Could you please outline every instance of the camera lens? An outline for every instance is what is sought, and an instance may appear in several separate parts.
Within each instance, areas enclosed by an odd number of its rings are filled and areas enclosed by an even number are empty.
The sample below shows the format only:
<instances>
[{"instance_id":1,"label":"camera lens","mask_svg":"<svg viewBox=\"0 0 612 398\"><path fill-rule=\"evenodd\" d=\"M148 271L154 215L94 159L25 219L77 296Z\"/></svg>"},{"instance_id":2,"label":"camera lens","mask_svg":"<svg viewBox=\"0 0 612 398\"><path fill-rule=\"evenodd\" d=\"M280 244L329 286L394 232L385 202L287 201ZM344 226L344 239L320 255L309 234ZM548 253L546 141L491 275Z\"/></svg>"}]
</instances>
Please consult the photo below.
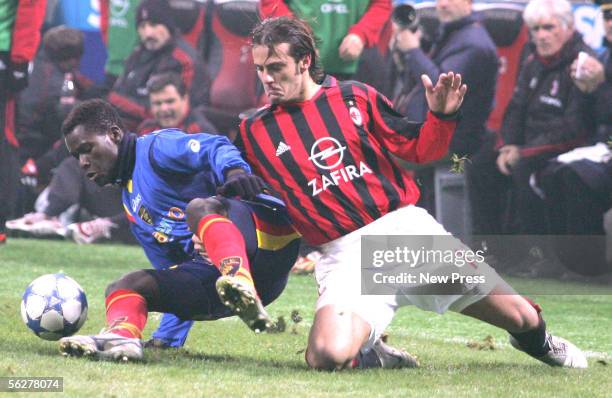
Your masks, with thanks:
<instances>
[{"instance_id":1,"label":"camera lens","mask_svg":"<svg viewBox=\"0 0 612 398\"><path fill-rule=\"evenodd\" d=\"M416 11L414 7L408 4L402 4L394 8L391 18L400 28L409 29L416 29L418 25L417 16Z\"/></svg>"}]
</instances>

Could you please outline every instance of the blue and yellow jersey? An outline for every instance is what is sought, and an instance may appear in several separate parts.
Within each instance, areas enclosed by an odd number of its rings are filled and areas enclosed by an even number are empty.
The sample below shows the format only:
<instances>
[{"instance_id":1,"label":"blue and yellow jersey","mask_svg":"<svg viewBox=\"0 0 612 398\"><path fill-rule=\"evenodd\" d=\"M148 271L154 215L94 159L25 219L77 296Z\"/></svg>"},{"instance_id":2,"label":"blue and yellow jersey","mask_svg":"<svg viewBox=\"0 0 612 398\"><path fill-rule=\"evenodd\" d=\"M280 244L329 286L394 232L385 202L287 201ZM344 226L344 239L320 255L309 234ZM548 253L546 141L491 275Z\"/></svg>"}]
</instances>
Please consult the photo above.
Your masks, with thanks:
<instances>
[{"instance_id":1,"label":"blue and yellow jersey","mask_svg":"<svg viewBox=\"0 0 612 398\"><path fill-rule=\"evenodd\" d=\"M284 203L280 200L266 195L260 195L256 202L247 202L251 210L255 227L258 249L275 252L282 249L295 240L300 238L301 236L292 225Z\"/></svg>"},{"instance_id":2,"label":"blue and yellow jersey","mask_svg":"<svg viewBox=\"0 0 612 398\"><path fill-rule=\"evenodd\" d=\"M242 201L250 212L254 232L241 228L244 237L252 268L256 270L254 274L255 279L264 278L271 275L286 276L294 264L298 254L301 236L293 226L286 207L282 201L267 195L259 195L255 201ZM234 217L230 217L235 224L241 222ZM251 250L254 246L255 250Z\"/></svg>"},{"instance_id":3,"label":"blue and yellow jersey","mask_svg":"<svg viewBox=\"0 0 612 398\"><path fill-rule=\"evenodd\" d=\"M239 151L223 136L204 134L186 134L176 129L164 129L139 138L136 143L136 161L132 177L123 191L123 205L134 234L141 244L149 260L155 268L163 268L189 260L193 257L192 235L185 220L185 209L189 201L197 197L205 198L215 195L217 187L224 183L224 170L235 167L240 167L250 172L250 168L240 156Z\"/></svg>"}]
</instances>

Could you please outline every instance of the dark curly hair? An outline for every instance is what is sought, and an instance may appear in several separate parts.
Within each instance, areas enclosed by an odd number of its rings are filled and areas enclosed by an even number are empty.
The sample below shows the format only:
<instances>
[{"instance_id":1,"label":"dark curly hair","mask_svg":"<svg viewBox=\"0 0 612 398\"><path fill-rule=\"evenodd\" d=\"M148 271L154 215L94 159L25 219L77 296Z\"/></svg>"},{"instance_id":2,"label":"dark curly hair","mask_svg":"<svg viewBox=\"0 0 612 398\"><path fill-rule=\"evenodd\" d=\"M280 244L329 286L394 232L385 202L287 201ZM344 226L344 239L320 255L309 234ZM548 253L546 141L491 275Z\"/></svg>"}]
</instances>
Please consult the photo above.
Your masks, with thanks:
<instances>
[{"instance_id":1,"label":"dark curly hair","mask_svg":"<svg viewBox=\"0 0 612 398\"><path fill-rule=\"evenodd\" d=\"M124 130L123 124L117 112L113 106L104 100L98 99L92 99L81 103L71 110L71 111L63 122L61 130L64 136L69 135L77 126L82 125L87 132L95 132L99 134L105 134L115 125Z\"/></svg>"}]
</instances>

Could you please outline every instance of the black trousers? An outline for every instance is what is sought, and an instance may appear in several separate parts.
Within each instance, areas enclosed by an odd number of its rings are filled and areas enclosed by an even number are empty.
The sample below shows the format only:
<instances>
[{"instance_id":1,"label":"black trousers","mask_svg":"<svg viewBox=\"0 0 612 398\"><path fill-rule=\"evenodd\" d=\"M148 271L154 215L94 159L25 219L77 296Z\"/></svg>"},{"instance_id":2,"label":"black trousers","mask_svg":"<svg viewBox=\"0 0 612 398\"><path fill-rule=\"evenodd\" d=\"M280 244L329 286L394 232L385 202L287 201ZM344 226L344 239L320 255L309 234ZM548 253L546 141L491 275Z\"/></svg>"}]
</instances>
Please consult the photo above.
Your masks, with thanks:
<instances>
[{"instance_id":1,"label":"black trousers","mask_svg":"<svg viewBox=\"0 0 612 398\"><path fill-rule=\"evenodd\" d=\"M555 154L546 154L530 157L521 158L513 168L510 176L503 175L497 168L496 163L498 152L494 149L495 137L491 135L486 140L480 150L472 157L471 162L466 162L466 176L468 192L473 218L473 231L475 235L486 235L510 233L515 233L533 235L546 234L548 230L544 201L534 192L529 183L531 175L545 167L548 161Z\"/></svg>"},{"instance_id":2,"label":"black trousers","mask_svg":"<svg viewBox=\"0 0 612 398\"><path fill-rule=\"evenodd\" d=\"M7 138L6 131L7 122L10 122L10 118L14 120L14 115L7 114L15 107L7 107L7 99L5 93L0 93L0 232L4 232L6 220L13 217L16 206L18 183L19 185L19 158L18 149L9 142Z\"/></svg>"},{"instance_id":3,"label":"black trousers","mask_svg":"<svg viewBox=\"0 0 612 398\"><path fill-rule=\"evenodd\" d=\"M552 234L559 235L604 235L603 220L603 215L612 205L611 197L612 193L604 186L597 189L588 185L575 170L566 165L552 164L541 173L539 180L539 184L546 194L547 213Z\"/></svg>"},{"instance_id":4,"label":"black trousers","mask_svg":"<svg viewBox=\"0 0 612 398\"><path fill-rule=\"evenodd\" d=\"M552 163L540 175L539 184L546 194L547 217L553 241L554 249L558 258L568 269L583 275L599 275L612 272L612 266L606 263L606 242L603 224L603 217L605 213L612 205L610 187L606 184L595 186L587 184L571 166Z\"/></svg>"}]
</instances>

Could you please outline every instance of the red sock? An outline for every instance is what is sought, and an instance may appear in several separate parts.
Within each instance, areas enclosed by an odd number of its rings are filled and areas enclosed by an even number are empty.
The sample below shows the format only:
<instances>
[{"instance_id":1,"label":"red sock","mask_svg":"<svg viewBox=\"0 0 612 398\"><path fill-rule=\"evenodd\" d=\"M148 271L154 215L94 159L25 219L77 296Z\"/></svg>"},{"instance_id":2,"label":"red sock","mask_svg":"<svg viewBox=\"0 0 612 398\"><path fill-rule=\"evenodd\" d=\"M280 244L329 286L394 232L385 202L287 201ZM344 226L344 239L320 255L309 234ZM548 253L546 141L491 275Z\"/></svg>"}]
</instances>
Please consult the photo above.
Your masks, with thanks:
<instances>
[{"instance_id":1,"label":"red sock","mask_svg":"<svg viewBox=\"0 0 612 398\"><path fill-rule=\"evenodd\" d=\"M238 228L227 218L217 214L211 214L203 217L198 223L197 236L202 242L211 261L219 270L224 275L231 275L243 277L252 283L252 278L250 272L250 266L246 252L246 247L244 239Z\"/></svg>"},{"instance_id":2,"label":"red sock","mask_svg":"<svg viewBox=\"0 0 612 398\"><path fill-rule=\"evenodd\" d=\"M129 338L142 338L142 332L146 324L148 313L145 298L133 290L121 289L113 292L106 299L106 321L110 332Z\"/></svg>"}]
</instances>

